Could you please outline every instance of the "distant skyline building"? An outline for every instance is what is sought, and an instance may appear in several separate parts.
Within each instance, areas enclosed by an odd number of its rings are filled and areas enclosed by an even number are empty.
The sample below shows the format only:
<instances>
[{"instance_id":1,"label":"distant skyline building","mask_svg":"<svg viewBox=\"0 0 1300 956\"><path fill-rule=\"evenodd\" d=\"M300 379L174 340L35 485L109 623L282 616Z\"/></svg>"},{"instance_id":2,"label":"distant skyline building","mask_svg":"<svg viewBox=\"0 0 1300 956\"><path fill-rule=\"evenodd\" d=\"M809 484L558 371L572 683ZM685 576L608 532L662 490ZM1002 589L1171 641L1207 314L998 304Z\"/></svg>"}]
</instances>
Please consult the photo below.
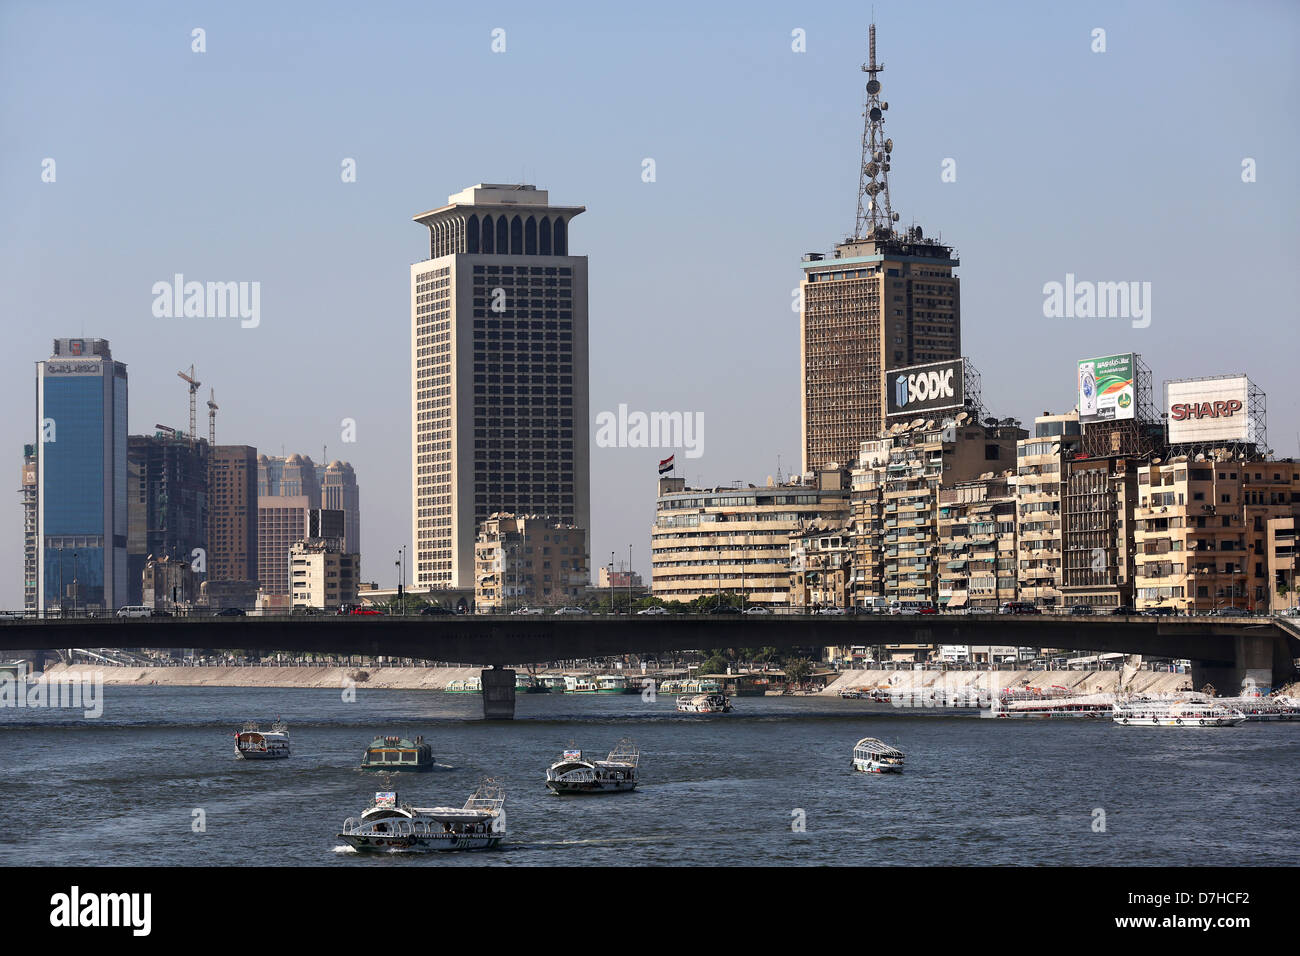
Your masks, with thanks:
<instances>
[{"instance_id":1,"label":"distant skyline building","mask_svg":"<svg viewBox=\"0 0 1300 956\"><path fill-rule=\"evenodd\" d=\"M321 508L321 489L320 472L310 456L293 454L288 456L258 456L258 564L261 589L265 595L287 596L291 594L290 553L296 543L309 537L309 513Z\"/></svg>"},{"instance_id":2,"label":"distant skyline building","mask_svg":"<svg viewBox=\"0 0 1300 956\"><path fill-rule=\"evenodd\" d=\"M37 573L35 602L38 608L111 609L124 602L127 591L127 504L126 500L128 379L126 364L113 360L107 339L62 338L54 340L52 358L36 363L36 498Z\"/></svg>"},{"instance_id":3,"label":"distant skyline building","mask_svg":"<svg viewBox=\"0 0 1300 956\"><path fill-rule=\"evenodd\" d=\"M195 560L194 549L206 549L208 540L208 493L209 445L205 440L182 437L175 432L159 431L152 435L132 435L128 437L127 499L128 521L127 550L128 574L126 604L145 604L143 574L149 557L188 563Z\"/></svg>"},{"instance_id":4,"label":"distant skyline building","mask_svg":"<svg viewBox=\"0 0 1300 956\"><path fill-rule=\"evenodd\" d=\"M310 456L294 454L287 456L275 456L259 455L258 460L258 496L306 496L311 502L310 507L321 508L321 472Z\"/></svg>"},{"instance_id":5,"label":"distant skyline building","mask_svg":"<svg viewBox=\"0 0 1300 956\"><path fill-rule=\"evenodd\" d=\"M37 511L36 446L28 443L24 448L24 453L20 491L23 509L24 548L23 553L23 606L25 611L34 612L37 607Z\"/></svg>"},{"instance_id":6,"label":"distant skyline building","mask_svg":"<svg viewBox=\"0 0 1300 956\"><path fill-rule=\"evenodd\" d=\"M208 549L206 557L209 595L213 594L212 583L239 583L254 588L258 577L258 453L255 447L243 445L217 445L210 450L209 465L209 519Z\"/></svg>"},{"instance_id":7,"label":"distant skyline building","mask_svg":"<svg viewBox=\"0 0 1300 956\"><path fill-rule=\"evenodd\" d=\"M899 231L889 195L888 177L894 144L885 134L879 74L884 68L875 57L875 26L870 29L870 61L861 69L869 74L855 235L838 244L831 255L805 253L800 291L802 470L806 474L830 466L849 467L856 461L861 441L877 439L885 424L887 371L921 363L961 357L959 279L953 274L960 261L951 247L924 236L919 225Z\"/></svg>"},{"instance_id":8,"label":"distant skyline building","mask_svg":"<svg viewBox=\"0 0 1300 956\"><path fill-rule=\"evenodd\" d=\"M532 185L477 184L449 197L448 204L413 217L429 230L429 259L411 265L412 374L413 584L419 590L474 587L475 543L481 523L494 513L542 514L590 533L587 257L569 254L569 223L586 207L550 205L547 192Z\"/></svg>"},{"instance_id":9,"label":"distant skyline building","mask_svg":"<svg viewBox=\"0 0 1300 956\"><path fill-rule=\"evenodd\" d=\"M341 546L344 553L360 555L359 488L353 467L349 462L336 460L329 463L323 473L321 489L321 507L344 512L344 527Z\"/></svg>"}]
</instances>

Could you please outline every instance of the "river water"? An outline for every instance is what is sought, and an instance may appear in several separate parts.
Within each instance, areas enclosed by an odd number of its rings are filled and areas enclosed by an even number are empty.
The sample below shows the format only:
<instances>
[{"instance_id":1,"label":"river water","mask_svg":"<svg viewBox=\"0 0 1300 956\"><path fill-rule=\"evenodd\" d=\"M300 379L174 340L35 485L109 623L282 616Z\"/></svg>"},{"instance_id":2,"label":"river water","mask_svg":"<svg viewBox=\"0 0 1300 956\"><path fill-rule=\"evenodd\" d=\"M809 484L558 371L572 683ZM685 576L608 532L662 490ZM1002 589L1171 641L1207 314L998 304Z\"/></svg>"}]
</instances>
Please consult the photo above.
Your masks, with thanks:
<instances>
[{"instance_id":1,"label":"river water","mask_svg":"<svg viewBox=\"0 0 1300 956\"><path fill-rule=\"evenodd\" d=\"M275 864L319 866L976 864L1085 865L1295 865L1300 862L1300 724L1250 724L1224 729L1126 728L1101 720L998 720L828 698L739 698L733 715L677 715L671 697L520 695L513 722L484 722L478 695L360 689L351 703L335 690L107 686L102 717L87 720L80 710L0 708L0 859L11 865L204 865ZM356 769L365 745L378 733L426 736L440 766L431 773L393 775L403 802L459 806L486 774L505 785L508 834L503 850L481 853L364 855L345 849L336 835L345 817L358 815L383 779ZM624 735L640 746L642 784L634 793L579 797L554 796L544 786L545 769L570 743L600 757ZM279 716L290 724L292 755L287 761L247 762L234 758L233 734L246 719L267 725ZM877 736L907 753L904 775L867 775L850 770L852 745L863 736Z\"/></svg>"}]
</instances>

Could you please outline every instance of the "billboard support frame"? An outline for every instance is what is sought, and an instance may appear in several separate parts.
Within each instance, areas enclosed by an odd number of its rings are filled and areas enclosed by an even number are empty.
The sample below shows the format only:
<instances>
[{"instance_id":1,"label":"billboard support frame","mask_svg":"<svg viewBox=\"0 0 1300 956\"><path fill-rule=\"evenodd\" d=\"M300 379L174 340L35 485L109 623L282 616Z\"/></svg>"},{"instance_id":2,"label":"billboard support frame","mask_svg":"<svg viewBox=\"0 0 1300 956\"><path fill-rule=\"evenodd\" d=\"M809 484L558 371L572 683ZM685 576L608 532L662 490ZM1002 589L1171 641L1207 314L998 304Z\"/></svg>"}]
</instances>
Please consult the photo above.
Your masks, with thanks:
<instances>
[{"instance_id":1,"label":"billboard support frame","mask_svg":"<svg viewBox=\"0 0 1300 956\"><path fill-rule=\"evenodd\" d=\"M1245 441L1225 439L1170 444L1170 455L1186 455L1193 458L1198 454L1207 454L1216 449L1232 448L1269 457L1273 453L1267 442L1267 394L1244 372L1167 380L1163 382L1164 401L1165 409L1169 408L1168 389L1170 385L1240 378L1244 380L1246 393L1246 411L1251 438ZM1168 428L1168 410L1159 415Z\"/></svg>"}]
</instances>

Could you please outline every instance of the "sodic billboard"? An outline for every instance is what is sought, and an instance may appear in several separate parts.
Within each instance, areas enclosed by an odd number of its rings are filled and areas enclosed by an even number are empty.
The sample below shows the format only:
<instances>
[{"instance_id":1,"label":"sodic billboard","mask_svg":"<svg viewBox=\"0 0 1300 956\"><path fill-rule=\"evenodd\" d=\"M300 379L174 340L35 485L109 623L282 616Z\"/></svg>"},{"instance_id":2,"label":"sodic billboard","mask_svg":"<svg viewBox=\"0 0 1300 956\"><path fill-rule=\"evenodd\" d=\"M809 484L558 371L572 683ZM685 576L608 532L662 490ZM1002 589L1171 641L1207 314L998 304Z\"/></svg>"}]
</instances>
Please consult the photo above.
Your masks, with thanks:
<instances>
[{"instance_id":1,"label":"sodic billboard","mask_svg":"<svg viewBox=\"0 0 1300 956\"><path fill-rule=\"evenodd\" d=\"M1078 362L1078 397L1080 422L1084 424L1134 418L1136 410L1135 389L1135 360L1133 352L1099 357Z\"/></svg>"},{"instance_id":2,"label":"sodic billboard","mask_svg":"<svg viewBox=\"0 0 1300 956\"><path fill-rule=\"evenodd\" d=\"M886 372L887 391L886 414L891 416L917 414L932 411L964 407L964 359L954 359L896 369Z\"/></svg>"}]
</instances>

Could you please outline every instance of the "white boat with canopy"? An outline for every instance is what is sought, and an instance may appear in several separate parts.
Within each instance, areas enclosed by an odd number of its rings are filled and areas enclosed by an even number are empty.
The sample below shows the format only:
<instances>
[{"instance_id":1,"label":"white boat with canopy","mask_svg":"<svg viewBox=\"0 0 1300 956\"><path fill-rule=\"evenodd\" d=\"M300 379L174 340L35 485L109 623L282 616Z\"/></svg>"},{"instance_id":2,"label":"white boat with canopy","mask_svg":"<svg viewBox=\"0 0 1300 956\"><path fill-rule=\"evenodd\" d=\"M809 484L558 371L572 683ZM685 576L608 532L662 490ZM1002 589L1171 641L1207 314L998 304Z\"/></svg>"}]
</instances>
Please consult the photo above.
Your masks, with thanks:
<instances>
[{"instance_id":1,"label":"white boat with canopy","mask_svg":"<svg viewBox=\"0 0 1300 956\"><path fill-rule=\"evenodd\" d=\"M627 738L623 738L604 760L586 760L579 749L565 749L560 759L551 765L546 772L546 787L558 794L582 794L624 792L634 790L638 784L639 749Z\"/></svg>"},{"instance_id":2,"label":"white boat with canopy","mask_svg":"<svg viewBox=\"0 0 1300 956\"><path fill-rule=\"evenodd\" d=\"M686 695L681 696L676 699L676 711L684 713L699 713L706 714L731 712L732 706L729 698L724 693L707 693L709 694Z\"/></svg>"},{"instance_id":3,"label":"white boat with canopy","mask_svg":"<svg viewBox=\"0 0 1300 956\"><path fill-rule=\"evenodd\" d=\"M904 753L876 738L866 737L856 743L853 753L853 768L858 771L870 773L901 773L903 769Z\"/></svg>"},{"instance_id":4,"label":"white boat with canopy","mask_svg":"<svg viewBox=\"0 0 1300 956\"><path fill-rule=\"evenodd\" d=\"M1246 716L1241 711L1208 701L1180 699L1171 701L1144 699L1136 699L1121 703L1113 705L1113 721L1120 725L1153 726L1216 727L1234 726L1245 722Z\"/></svg>"},{"instance_id":5,"label":"white boat with canopy","mask_svg":"<svg viewBox=\"0 0 1300 956\"><path fill-rule=\"evenodd\" d=\"M439 851L488 849L498 847L506 834L505 797L502 789L492 778L486 778L462 807L415 807L400 802L396 790L376 791L372 804L357 818L347 818L338 837L358 850Z\"/></svg>"},{"instance_id":6,"label":"white boat with canopy","mask_svg":"<svg viewBox=\"0 0 1300 956\"><path fill-rule=\"evenodd\" d=\"M284 722L277 720L269 731L260 731L256 722L247 722L235 736L235 750L237 757L247 760L283 759L290 756L290 746L288 728Z\"/></svg>"}]
</instances>

